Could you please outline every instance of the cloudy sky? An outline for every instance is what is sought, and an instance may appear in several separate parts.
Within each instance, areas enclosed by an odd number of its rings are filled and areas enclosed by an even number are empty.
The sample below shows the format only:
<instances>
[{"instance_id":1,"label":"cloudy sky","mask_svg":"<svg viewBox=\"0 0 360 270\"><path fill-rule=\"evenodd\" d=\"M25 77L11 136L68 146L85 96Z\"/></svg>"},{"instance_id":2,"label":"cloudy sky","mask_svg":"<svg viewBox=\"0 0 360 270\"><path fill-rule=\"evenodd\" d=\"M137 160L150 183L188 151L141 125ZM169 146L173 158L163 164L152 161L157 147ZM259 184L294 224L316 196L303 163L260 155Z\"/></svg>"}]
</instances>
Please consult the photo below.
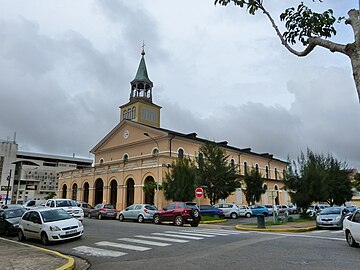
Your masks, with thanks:
<instances>
[{"instance_id":1,"label":"cloudy sky","mask_svg":"<svg viewBox=\"0 0 360 270\"><path fill-rule=\"evenodd\" d=\"M298 58L290 54L281 45L269 23L263 15L252 16L232 5L226 7L214 6L213 0L188 0L176 1L154 0L76 0L53 1L49 0L0 0L0 139L12 139L15 131L20 150L83 157L88 158L90 149L98 143L119 121L119 106L128 102L130 91L130 81L134 78L140 59L141 44L145 40L146 60L149 76L154 83L154 102L162 107L161 127L185 133L196 132L200 137L218 141L227 140L231 145L243 148L251 147L253 151L273 153L275 157L286 160L288 155L293 159L308 148L320 153L330 153L360 170L360 106L356 93L349 59L342 54L334 54L320 48L305 58ZM319 12L331 7L337 16L344 16L350 8L357 8L358 0L328 0L320 4L304 0ZM265 2L278 21L278 15L287 7L297 5L300 1L270 0ZM351 28L340 23L337 27L338 35L332 40L342 43L353 42Z\"/></svg>"}]
</instances>

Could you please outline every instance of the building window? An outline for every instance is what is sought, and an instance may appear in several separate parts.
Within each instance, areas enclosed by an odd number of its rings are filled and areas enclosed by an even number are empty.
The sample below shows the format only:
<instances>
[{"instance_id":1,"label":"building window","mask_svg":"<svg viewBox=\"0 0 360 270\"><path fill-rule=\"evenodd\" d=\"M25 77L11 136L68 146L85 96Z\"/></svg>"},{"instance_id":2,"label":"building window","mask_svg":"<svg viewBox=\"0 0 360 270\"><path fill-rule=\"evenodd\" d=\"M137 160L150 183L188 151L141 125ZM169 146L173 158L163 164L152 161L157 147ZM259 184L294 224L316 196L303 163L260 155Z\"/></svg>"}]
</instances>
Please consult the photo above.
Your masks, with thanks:
<instances>
[{"instance_id":1,"label":"building window","mask_svg":"<svg viewBox=\"0 0 360 270\"><path fill-rule=\"evenodd\" d=\"M259 173L259 168L258 164L255 164L255 167L256 173Z\"/></svg>"},{"instance_id":2,"label":"building window","mask_svg":"<svg viewBox=\"0 0 360 270\"><path fill-rule=\"evenodd\" d=\"M275 170L275 178L277 181L278 177L278 173L277 168L273 169Z\"/></svg>"},{"instance_id":3,"label":"building window","mask_svg":"<svg viewBox=\"0 0 360 270\"><path fill-rule=\"evenodd\" d=\"M266 173L266 178L269 178L269 170L267 165L265 169Z\"/></svg>"},{"instance_id":4,"label":"building window","mask_svg":"<svg viewBox=\"0 0 360 270\"><path fill-rule=\"evenodd\" d=\"M234 169L235 166L235 160L233 159L231 159L230 164Z\"/></svg>"},{"instance_id":5,"label":"building window","mask_svg":"<svg viewBox=\"0 0 360 270\"><path fill-rule=\"evenodd\" d=\"M136 111L136 107L133 107L132 110L131 115L131 119L135 119Z\"/></svg>"},{"instance_id":6,"label":"building window","mask_svg":"<svg viewBox=\"0 0 360 270\"><path fill-rule=\"evenodd\" d=\"M246 176L248 172L248 168L246 160L244 163L244 173Z\"/></svg>"},{"instance_id":7,"label":"building window","mask_svg":"<svg viewBox=\"0 0 360 270\"><path fill-rule=\"evenodd\" d=\"M123 161L126 162L128 162L129 157L128 154L125 154L123 157Z\"/></svg>"},{"instance_id":8,"label":"building window","mask_svg":"<svg viewBox=\"0 0 360 270\"><path fill-rule=\"evenodd\" d=\"M102 157L99 161L100 164L103 164L104 163L104 159Z\"/></svg>"},{"instance_id":9,"label":"building window","mask_svg":"<svg viewBox=\"0 0 360 270\"><path fill-rule=\"evenodd\" d=\"M266 183L264 183L263 188L265 191L269 188L268 187Z\"/></svg>"},{"instance_id":10,"label":"building window","mask_svg":"<svg viewBox=\"0 0 360 270\"><path fill-rule=\"evenodd\" d=\"M178 152L178 157L179 159L183 159L184 157L184 150L183 149L179 149Z\"/></svg>"},{"instance_id":11,"label":"building window","mask_svg":"<svg viewBox=\"0 0 360 270\"><path fill-rule=\"evenodd\" d=\"M154 150L153 148L152 154L154 157L159 155L159 151L156 147Z\"/></svg>"}]
</instances>

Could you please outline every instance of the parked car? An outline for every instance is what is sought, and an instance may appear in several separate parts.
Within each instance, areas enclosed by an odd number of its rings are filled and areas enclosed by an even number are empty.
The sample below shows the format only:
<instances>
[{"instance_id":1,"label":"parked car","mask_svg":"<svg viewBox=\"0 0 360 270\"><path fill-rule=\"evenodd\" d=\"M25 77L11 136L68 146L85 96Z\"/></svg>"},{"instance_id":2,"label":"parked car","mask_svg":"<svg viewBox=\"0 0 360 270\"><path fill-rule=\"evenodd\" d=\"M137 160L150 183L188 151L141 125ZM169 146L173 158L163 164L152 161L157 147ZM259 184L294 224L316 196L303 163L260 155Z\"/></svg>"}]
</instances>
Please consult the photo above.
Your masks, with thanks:
<instances>
[{"instance_id":1,"label":"parked car","mask_svg":"<svg viewBox=\"0 0 360 270\"><path fill-rule=\"evenodd\" d=\"M60 208L64 209L67 213L81 221L82 221L84 217L84 213L82 209L83 208L78 207L75 201L70 199L50 199L46 201L45 206L45 207L54 208Z\"/></svg>"},{"instance_id":2,"label":"parked car","mask_svg":"<svg viewBox=\"0 0 360 270\"><path fill-rule=\"evenodd\" d=\"M282 204L280 205L276 205L277 209L278 207L279 214L283 214L287 212L288 214L290 213L289 209L287 205Z\"/></svg>"},{"instance_id":3,"label":"parked car","mask_svg":"<svg viewBox=\"0 0 360 270\"><path fill-rule=\"evenodd\" d=\"M117 215L116 210L112 204L96 204L95 207L88 212L88 218L97 217L98 219L109 218L115 219Z\"/></svg>"},{"instance_id":4,"label":"parked car","mask_svg":"<svg viewBox=\"0 0 360 270\"><path fill-rule=\"evenodd\" d=\"M268 209L269 213L267 214L272 215L274 214L274 211L276 215L277 214L279 213L279 210L277 206L276 205L268 204L264 204L264 206Z\"/></svg>"},{"instance_id":5,"label":"parked car","mask_svg":"<svg viewBox=\"0 0 360 270\"><path fill-rule=\"evenodd\" d=\"M23 205L26 209L30 210L31 208L45 206L46 202L46 200L37 200L34 199L26 201Z\"/></svg>"},{"instance_id":6,"label":"parked car","mask_svg":"<svg viewBox=\"0 0 360 270\"><path fill-rule=\"evenodd\" d=\"M343 221L347 213L349 213L349 212L346 208L342 207L328 207L326 208L325 208L319 212L316 218L316 226L319 228L335 228L342 229L343 227Z\"/></svg>"},{"instance_id":7,"label":"parked car","mask_svg":"<svg viewBox=\"0 0 360 270\"><path fill-rule=\"evenodd\" d=\"M256 204L255 205L251 205L250 207L254 216L261 215L267 216L269 215L269 211L264 205Z\"/></svg>"},{"instance_id":8,"label":"parked car","mask_svg":"<svg viewBox=\"0 0 360 270\"><path fill-rule=\"evenodd\" d=\"M236 204L230 203L218 203L213 206L222 210L225 216L225 217L235 219L239 217L240 216L240 212L238 207Z\"/></svg>"},{"instance_id":9,"label":"parked car","mask_svg":"<svg viewBox=\"0 0 360 270\"><path fill-rule=\"evenodd\" d=\"M35 239L40 239L42 244L46 246L49 242L53 242L75 238L80 238L84 232L84 228L81 222L72 216L67 213L68 212L61 208L52 208L45 207L41 208L36 208L32 210L27 211L22 217L19 222L18 239L22 241L28 238Z\"/></svg>"},{"instance_id":10,"label":"parked car","mask_svg":"<svg viewBox=\"0 0 360 270\"><path fill-rule=\"evenodd\" d=\"M297 214L299 212L297 206L293 204L289 204L287 205L289 213L290 214Z\"/></svg>"},{"instance_id":11,"label":"parked car","mask_svg":"<svg viewBox=\"0 0 360 270\"><path fill-rule=\"evenodd\" d=\"M140 223L144 222L146 220L150 220L152 221L154 213L158 210L157 209L154 205L146 204L134 204L129 206L121 211L120 212L118 217L120 221L131 220L136 220Z\"/></svg>"},{"instance_id":12,"label":"parked car","mask_svg":"<svg viewBox=\"0 0 360 270\"><path fill-rule=\"evenodd\" d=\"M84 216L88 216L89 211L94 208L94 207L89 204L85 202L79 201L76 202L76 203L78 207L82 208L83 212L84 212Z\"/></svg>"},{"instance_id":13,"label":"parked car","mask_svg":"<svg viewBox=\"0 0 360 270\"><path fill-rule=\"evenodd\" d=\"M7 209L1 209L0 212L0 234L4 234L6 236L13 234L17 234L18 227L19 225L19 221L22 215L25 213L26 209L24 208L9 208Z\"/></svg>"},{"instance_id":14,"label":"parked car","mask_svg":"<svg viewBox=\"0 0 360 270\"><path fill-rule=\"evenodd\" d=\"M2 205L0 209L9 209L20 208L24 208L22 205L18 204L9 204L5 205Z\"/></svg>"},{"instance_id":15,"label":"parked car","mask_svg":"<svg viewBox=\"0 0 360 270\"><path fill-rule=\"evenodd\" d=\"M155 224L159 224L164 221L172 222L177 226L181 226L184 224L189 224L193 227L197 227L201 219L201 215L199 210L195 203L191 202L172 202L164 208L155 212L153 217L153 221Z\"/></svg>"},{"instance_id":16,"label":"parked car","mask_svg":"<svg viewBox=\"0 0 360 270\"><path fill-rule=\"evenodd\" d=\"M343 222L343 229L345 233L347 243L352 247L358 246L360 242L360 209L354 211L351 215L346 217Z\"/></svg>"},{"instance_id":17,"label":"parked car","mask_svg":"<svg viewBox=\"0 0 360 270\"><path fill-rule=\"evenodd\" d=\"M252 212L251 208L247 205L237 205L239 209L239 216L249 218L252 216Z\"/></svg>"},{"instance_id":18,"label":"parked car","mask_svg":"<svg viewBox=\"0 0 360 270\"><path fill-rule=\"evenodd\" d=\"M306 214L311 217L312 217L316 216L317 212L318 214L319 212L327 207L329 207L329 205L323 204L314 204L316 205L312 205L306 210Z\"/></svg>"},{"instance_id":19,"label":"parked car","mask_svg":"<svg viewBox=\"0 0 360 270\"><path fill-rule=\"evenodd\" d=\"M351 206L346 206L346 210L347 208L351 214L352 213L358 209L358 207L353 205L349 205Z\"/></svg>"},{"instance_id":20,"label":"parked car","mask_svg":"<svg viewBox=\"0 0 360 270\"><path fill-rule=\"evenodd\" d=\"M222 210L211 205L200 205L199 209L202 216L211 216L219 218L221 218L225 217L223 210Z\"/></svg>"}]
</instances>

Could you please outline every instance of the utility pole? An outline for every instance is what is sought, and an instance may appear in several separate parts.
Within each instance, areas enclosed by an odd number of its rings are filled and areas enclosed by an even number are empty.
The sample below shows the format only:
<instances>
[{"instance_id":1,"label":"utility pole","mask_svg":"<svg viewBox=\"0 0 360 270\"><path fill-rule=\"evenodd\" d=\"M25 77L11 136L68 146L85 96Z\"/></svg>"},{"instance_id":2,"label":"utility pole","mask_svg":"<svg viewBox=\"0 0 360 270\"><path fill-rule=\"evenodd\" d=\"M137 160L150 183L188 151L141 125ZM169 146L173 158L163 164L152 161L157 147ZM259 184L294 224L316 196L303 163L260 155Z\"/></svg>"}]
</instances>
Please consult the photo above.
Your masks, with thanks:
<instances>
[{"instance_id":1,"label":"utility pole","mask_svg":"<svg viewBox=\"0 0 360 270\"><path fill-rule=\"evenodd\" d=\"M12 170L11 168L10 171L8 178L7 176L8 183L7 187L6 198L5 205L7 205L9 193L10 185Z\"/></svg>"}]
</instances>

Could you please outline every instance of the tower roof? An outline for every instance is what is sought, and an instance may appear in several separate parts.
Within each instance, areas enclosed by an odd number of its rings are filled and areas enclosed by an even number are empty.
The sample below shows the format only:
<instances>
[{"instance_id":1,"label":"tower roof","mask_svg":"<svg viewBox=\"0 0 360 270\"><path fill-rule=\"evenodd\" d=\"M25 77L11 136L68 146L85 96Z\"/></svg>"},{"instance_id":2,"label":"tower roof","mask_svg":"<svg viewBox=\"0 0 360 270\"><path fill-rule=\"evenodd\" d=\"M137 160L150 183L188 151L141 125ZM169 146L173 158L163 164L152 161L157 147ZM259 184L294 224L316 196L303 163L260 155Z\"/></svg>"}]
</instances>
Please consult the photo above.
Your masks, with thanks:
<instances>
[{"instance_id":1,"label":"tower roof","mask_svg":"<svg viewBox=\"0 0 360 270\"><path fill-rule=\"evenodd\" d=\"M150 79L149 79L146 66L144 55L145 56L144 48L141 53L142 57L141 58L137 72L135 77L131 83L131 84L137 82L144 82L149 83L152 87L153 83Z\"/></svg>"}]
</instances>

